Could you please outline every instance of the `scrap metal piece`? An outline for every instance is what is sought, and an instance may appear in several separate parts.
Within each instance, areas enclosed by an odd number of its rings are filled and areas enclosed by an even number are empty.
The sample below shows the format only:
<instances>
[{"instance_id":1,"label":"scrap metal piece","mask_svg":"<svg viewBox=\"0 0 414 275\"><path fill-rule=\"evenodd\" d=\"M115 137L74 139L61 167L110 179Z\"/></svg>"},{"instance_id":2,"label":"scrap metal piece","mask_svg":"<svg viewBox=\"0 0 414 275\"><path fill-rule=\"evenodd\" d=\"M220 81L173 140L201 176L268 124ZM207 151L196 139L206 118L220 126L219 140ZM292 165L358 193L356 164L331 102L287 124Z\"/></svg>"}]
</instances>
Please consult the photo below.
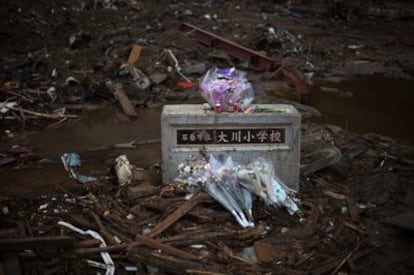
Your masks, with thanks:
<instances>
[{"instance_id":1,"label":"scrap metal piece","mask_svg":"<svg viewBox=\"0 0 414 275\"><path fill-rule=\"evenodd\" d=\"M180 26L180 30L190 32L202 43L208 46L216 45L220 47L231 55L240 59L247 61L252 65L264 69L268 71L272 71L276 69L279 65L276 61L269 57L255 51L249 48L243 46L237 43L210 32L197 27L188 23L184 23Z\"/></svg>"},{"instance_id":2,"label":"scrap metal piece","mask_svg":"<svg viewBox=\"0 0 414 275\"><path fill-rule=\"evenodd\" d=\"M145 90L149 88L151 84L151 82L149 78L140 70L138 68L134 67L132 65L128 67L128 69L133 78L133 80L138 88L141 90Z\"/></svg>"},{"instance_id":3,"label":"scrap metal piece","mask_svg":"<svg viewBox=\"0 0 414 275\"><path fill-rule=\"evenodd\" d=\"M286 67L281 67L281 72L284 78L286 79L289 84L295 87L296 95L296 96L300 102L306 103L308 99L308 95L309 95L307 86L304 79L294 70L292 68Z\"/></svg>"},{"instance_id":4,"label":"scrap metal piece","mask_svg":"<svg viewBox=\"0 0 414 275\"><path fill-rule=\"evenodd\" d=\"M161 57L163 58L161 59L165 59L173 65L177 73L186 81L190 83L192 83L192 81L185 76L181 71L181 68L177 59L173 53L170 49L164 49L164 50Z\"/></svg>"},{"instance_id":5,"label":"scrap metal piece","mask_svg":"<svg viewBox=\"0 0 414 275\"><path fill-rule=\"evenodd\" d=\"M299 101L303 101L308 94L308 89L303 77L299 76L297 72L291 68L283 66L279 61L237 43L205 30L188 23L184 23L180 26L180 30L191 33L202 43L208 46L218 46L231 55L242 60L247 61L251 65L267 71L273 71L280 69L282 74L289 84L294 86L296 91L296 95Z\"/></svg>"}]
</instances>

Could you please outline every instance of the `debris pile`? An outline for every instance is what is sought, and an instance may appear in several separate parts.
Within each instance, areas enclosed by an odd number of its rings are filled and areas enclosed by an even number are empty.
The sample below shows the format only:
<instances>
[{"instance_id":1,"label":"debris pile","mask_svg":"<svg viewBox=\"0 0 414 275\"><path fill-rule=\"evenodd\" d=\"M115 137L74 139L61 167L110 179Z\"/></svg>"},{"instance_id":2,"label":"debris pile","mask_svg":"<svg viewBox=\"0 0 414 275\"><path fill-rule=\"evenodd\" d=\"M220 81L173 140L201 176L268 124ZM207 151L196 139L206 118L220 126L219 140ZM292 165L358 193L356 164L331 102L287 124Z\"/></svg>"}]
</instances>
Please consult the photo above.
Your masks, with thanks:
<instances>
[{"instance_id":1,"label":"debris pile","mask_svg":"<svg viewBox=\"0 0 414 275\"><path fill-rule=\"evenodd\" d=\"M185 162L178 165L178 177L173 181L182 185L187 185L191 188L197 187L202 189L217 201L232 214L242 227L250 227L254 226L252 211L253 194L262 199L267 205L277 207L284 207L291 215L296 214L301 217L303 216L302 212L297 205L292 197L296 191L287 187L275 173L272 163L262 158L259 158L246 165L235 164L230 156L223 162L217 160L212 153L208 158L202 157L198 159L193 156L189 156Z\"/></svg>"},{"instance_id":2,"label":"debris pile","mask_svg":"<svg viewBox=\"0 0 414 275\"><path fill-rule=\"evenodd\" d=\"M320 115L314 108L301 104L309 97L308 86L317 77L348 77L378 73L388 77L412 80L414 61L411 49L413 41L406 35L414 17L414 8L409 1L397 1L391 4L386 1L333 1L262 1L157 1L95 0L53 1L38 0L34 1L9 1L0 7L3 22L0 31L2 41L0 67L0 178L13 169L26 178L23 168L29 164L38 168L48 162L59 163L71 186L56 184L59 190L40 197L12 198L2 192L0 200L0 273L11 274L133 274L241 274L340 274L389 273L406 274L413 270L412 248L414 176L414 146L374 134L357 135L332 125L321 126L310 122L308 118ZM38 148L17 145L17 136L33 131L60 127L82 119L84 111L102 108L118 108L127 121L138 120L140 109L159 106L165 103L199 99L198 85L205 73L215 68L235 68L248 72L246 79L254 87L256 103L291 103L302 113L301 174L299 198L301 219L256 197L246 197L245 214L244 229L221 204L204 192L193 190L191 198L186 197L188 186L180 184L161 186L158 169L140 169L127 159L128 150L160 140L146 140L101 147L93 153L107 150L122 151L118 158L110 159L111 168L98 177L80 168L80 153L66 153L57 161L40 155ZM294 95L294 101L270 97L279 87ZM346 98L354 96L350 92L325 87L322 91Z\"/></svg>"},{"instance_id":3,"label":"debris pile","mask_svg":"<svg viewBox=\"0 0 414 275\"><path fill-rule=\"evenodd\" d=\"M303 160L302 166L307 176L301 177L300 205L304 218L300 220L254 196L251 211L255 226L242 229L230 212L206 193L194 190L191 197L186 196L187 187L179 184L160 185L146 177L121 186L115 176L103 178L64 190L58 195L22 200L15 200L2 203L0 250L4 258L22 259L19 266L18 261L2 262L9 268L19 268L39 275L48 272L82 274L105 269L106 274L136 272L142 273L165 272L170 274L201 273L229 274L244 270L256 275L267 272L288 273L320 273L354 272L359 273L394 268L402 273L409 268L412 248L405 238L389 238L413 229L413 225L407 217L412 217L412 200L414 171L412 167L414 148L374 134L359 136L334 127L325 127L314 124L305 124L303 130L303 155L314 152ZM406 257L383 261L383 257L390 256L397 244Z\"/></svg>"}]
</instances>

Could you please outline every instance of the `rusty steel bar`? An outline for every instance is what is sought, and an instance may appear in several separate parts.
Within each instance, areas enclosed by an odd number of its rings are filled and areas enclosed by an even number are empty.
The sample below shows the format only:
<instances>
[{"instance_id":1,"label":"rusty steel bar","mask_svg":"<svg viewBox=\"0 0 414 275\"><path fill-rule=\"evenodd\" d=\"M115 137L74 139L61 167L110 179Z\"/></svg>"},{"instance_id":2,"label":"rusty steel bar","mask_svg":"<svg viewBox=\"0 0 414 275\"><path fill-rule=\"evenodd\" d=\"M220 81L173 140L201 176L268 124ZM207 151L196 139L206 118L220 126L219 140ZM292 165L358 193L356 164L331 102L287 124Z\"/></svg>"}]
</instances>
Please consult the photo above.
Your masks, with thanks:
<instances>
[{"instance_id":1,"label":"rusty steel bar","mask_svg":"<svg viewBox=\"0 0 414 275\"><path fill-rule=\"evenodd\" d=\"M302 77L294 70L292 68L286 67L282 67L281 72L283 76L289 84L295 87L296 94L297 100L303 103L308 103L309 99L309 94L308 89L306 83Z\"/></svg>"},{"instance_id":2,"label":"rusty steel bar","mask_svg":"<svg viewBox=\"0 0 414 275\"><path fill-rule=\"evenodd\" d=\"M241 45L232 41L188 23L184 23L180 26L180 30L190 32L202 43L208 46L219 46L231 55L240 59L247 61L254 66L257 66L268 71L272 71L276 69L281 64L277 64L276 60Z\"/></svg>"},{"instance_id":3,"label":"rusty steel bar","mask_svg":"<svg viewBox=\"0 0 414 275\"><path fill-rule=\"evenodd\" d=\"M247 61L251 65L267 71L273 71L279 68L283 76L289 84L295 87L297 99L302 102L308 94L307 86L303 78L293 69L286 67L280 68L282 63L278 61L251 49L243 46L233 41L227 39L208 31L204 30L189 23L184 23L180 26L180 30L188 32L192 34L202 43L208 46L218 46L234 57Z\"/></svg>"}]
</instances>

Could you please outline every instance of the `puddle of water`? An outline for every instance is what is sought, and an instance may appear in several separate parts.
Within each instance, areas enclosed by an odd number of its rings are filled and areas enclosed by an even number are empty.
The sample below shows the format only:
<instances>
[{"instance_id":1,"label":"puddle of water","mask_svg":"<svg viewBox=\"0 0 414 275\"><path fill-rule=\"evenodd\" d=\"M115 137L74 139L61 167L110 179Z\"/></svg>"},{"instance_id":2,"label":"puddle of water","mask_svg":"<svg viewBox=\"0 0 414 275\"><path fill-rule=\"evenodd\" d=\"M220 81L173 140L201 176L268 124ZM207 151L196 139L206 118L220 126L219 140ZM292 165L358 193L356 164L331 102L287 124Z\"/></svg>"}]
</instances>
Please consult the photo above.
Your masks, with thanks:
<instances>
[{"instance_id":1,"label":"puddle of water","mask_svg":"<svg viewBox=\"0 0 414 275\"><path fill-rule=\"evenodd\" d=\"M325 117L316 119L318 122L334 124L340 126L353 132L362 133L372 132L414 143L414 132L412 128L412 123L414 120L414 81L410 81L393 79L387 79L379 77L362 77L343 81L338 83L323 81L317 81L311 91L310 105L320 110ZM348 92L348 94L333 92L331 88L336 88L343 92ZM322 87L328 87L324 92Z\"/></svg>"},{"instance_id":2,"label":"puddle of water","mask_svg":"<svg viewBox=\"0 0 414 275\"><path fill-rule=\"evenodd\" d=\"M138 119L131 120L116 110L110 109L101 109L82 114L82 119L71 125L65 125L57 129L51 129L35 133L23 138L23 144L27 144L32 148L36 148L42 155L52 158L58 157L64 153L69 152L83 152L95 148L133 141L138 141L150 139L160 139L160 118L161 108L140 109Z\"/></svg>"},{"instance_id":3,"label":"puddle of water","mask_svg":"<svg viewBox=\"0 0 414 275\"><path fill-rule=\"evenodd\" d=\"M55 189L57 185L64 186L77 183L69 178L60 160L61 154L69 152L79 152L82 165L80 172L86 175L104 175L112 165L109 161L121 154L126 154L132 164L141 167L160 162L161 158L160 143L144 145L138 145L137 148L101 150L97 151L89 151L96 148L135 141L160 139L160 122L161 108L140 109L138 119L130 120L117 110L109 109L101 109L82 114L82 119L72 124L66 124L56 129L50 129L25 135L15 140L14 144L24 145L34 149L35 153L44 158L51 159L52 163L30 165L18 169L7 167L0 168L0 196L21 196L40 195Z\"/></svg>"}]
</instances>

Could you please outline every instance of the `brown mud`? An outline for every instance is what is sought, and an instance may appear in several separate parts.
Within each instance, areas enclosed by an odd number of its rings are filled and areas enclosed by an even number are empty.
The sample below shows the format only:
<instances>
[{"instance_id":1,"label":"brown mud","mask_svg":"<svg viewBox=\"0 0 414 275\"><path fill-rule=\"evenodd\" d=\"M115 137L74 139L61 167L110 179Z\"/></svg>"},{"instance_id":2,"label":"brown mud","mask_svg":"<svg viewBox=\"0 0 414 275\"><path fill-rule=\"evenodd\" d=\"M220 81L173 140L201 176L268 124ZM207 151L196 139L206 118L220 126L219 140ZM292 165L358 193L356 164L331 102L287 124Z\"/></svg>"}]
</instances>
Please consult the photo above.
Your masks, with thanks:
<instances>
[{"instance_id":1,"label":"brown mud","mask_svg":"<svg viewBox=\"0 0 414 275\"><path fill-rule=\"evenodd\" d=\"M107 243L118 274L378 274L410 274L414 271L413 222L414 134L412 123L414 116L413 54L414 6L410 1L206 1L87 1L23 1L5 2L0 8L1 19L0 30L0 103L16 102L16 108L0 113L0 207L0 274L89 274L99 270L87 265L85 259L100 261L98 244L86 245L80 241L90 240L56 224L64 219L77 227L99 231ZM258 103L291 103L302 113L301 176L299 198L306 217L300 221L280 209L272 209L257 200L254 204L255 228L242 230L227 212L211 199L201 196L191 201L170 194L160 179L160 113L163 104L203 103L196 88L182 91L176 85L182 78L163 57L163 50L172 49L184 72L193 65L220 66L235 66L247 71ZM307 104L298 103L294 90L278 72L268 72L251 67L217 47L200 45L192 35L181 32L178 27L184 22L188 22L272 57L303 75L310 92ZM78 152L82 159L82 174L106 178L83 186L69 177L59 157L66 152ZM143 175L127 187L119 186L113 172L114 158L124 153ZM134 66L151 78L151 86L139 89L124 68L134 42L142 47L141 55ZM114 96L108 82L121 83L138 116L128 117ZM196 85L206 70L186 74ZM136 270L128 273L126 267Z\"/></svg>"}]
</instances>

